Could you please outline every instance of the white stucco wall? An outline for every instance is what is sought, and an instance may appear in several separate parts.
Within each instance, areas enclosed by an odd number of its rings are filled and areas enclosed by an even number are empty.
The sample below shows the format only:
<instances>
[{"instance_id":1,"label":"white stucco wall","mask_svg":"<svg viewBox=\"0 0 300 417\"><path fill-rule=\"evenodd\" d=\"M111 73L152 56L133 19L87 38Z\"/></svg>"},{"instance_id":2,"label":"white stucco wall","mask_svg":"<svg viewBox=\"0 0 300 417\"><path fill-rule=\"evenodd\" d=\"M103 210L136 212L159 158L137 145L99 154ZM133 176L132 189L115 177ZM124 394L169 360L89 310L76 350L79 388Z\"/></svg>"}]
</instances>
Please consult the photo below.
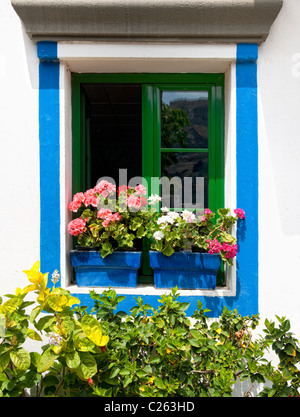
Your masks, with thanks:
<instances>
[{"instance_id":1,"label":"white stucco wall","mask_svg":"<svg viewBox=\"0 0 300 417\"><path fill-rule=\"evenodd\" d=\"M285 0L283 8L272 27L267 41L259 48L258 71L259 150L259 307L262 319L266 317L274 319L276 314L285 316L291 319L293 330L300 339L300 305L299 301L300 289L300 193L299 189L300 165L300 132L300 27L300 0ZM14 291L17 286L24 287L27 283L22 270L29 268L39 257L39 153L38 130L38 60L36 56L36 46L27 36L9 0L1 0L0 11L0 68L1 90L0 101L1 105L0 118L0 165L1 197L0 212L1 224L0 257L0 295Z\"/></svg>"},{"instance_id":2,"label":"white stucco wall","mask_svg":"<svg viewBox=\"0 0 300 417\"><path fill-rule=\"evenodd\" d=\"M0 102L0 188L1 192L0 215L1 220L0 245L0 294L2 295L15 290L17 286L24 287L28 282L22 270L29 268L39 257L39 152L38 129L38 60L36 54L36 47L21 26L20 21L10 4L10 0L1 0L0 7L0 81L1 85Z\"/></svg>"},{"instance_id":3,"label":"white stucco wall","mask_svg":"<svg viewBox=\"0 0 300 417\"><path fill-rule=\"evenodd\" d=\"M282 10L273 25L266 41L259 49L258 69L259 149L259 304L261 315L274 318L274 314L290 318L292 325L292 329L300 339L300 189L299 185L300 171L300 48L300 0L285 0Z\"/></svg>"}]
</instances>

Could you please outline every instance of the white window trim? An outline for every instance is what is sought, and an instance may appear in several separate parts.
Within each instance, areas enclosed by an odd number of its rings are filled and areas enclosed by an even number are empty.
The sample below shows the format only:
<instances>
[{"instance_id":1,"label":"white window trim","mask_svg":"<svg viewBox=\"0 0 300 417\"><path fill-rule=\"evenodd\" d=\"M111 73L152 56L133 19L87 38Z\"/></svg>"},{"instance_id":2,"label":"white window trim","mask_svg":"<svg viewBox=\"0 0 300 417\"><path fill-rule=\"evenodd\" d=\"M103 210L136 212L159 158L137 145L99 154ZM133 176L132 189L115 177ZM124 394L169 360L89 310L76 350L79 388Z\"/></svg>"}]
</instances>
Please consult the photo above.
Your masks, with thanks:
<instances>
[{"instance_id":1,"label":"white window trim","mask_svg":"<svg viewBox=\"0 0 300 417\"><path fill-rule=\"evenodd\" d=\"M72 199L72 112L71 96L72 92L71 79L71 72L101 73L149 72L154 73L171 73L188 72L211 73L225 73L225 206L233 210L236 206L236 64L236 45L213 44L193 45L141 44L120 44L76 42L60 42L58 46L58 58L60 62L60 156L61 224L61 286L76 294L87 294L94 288L88 287L79 287L71 283L71 267L69 259L69 252L72 246L72 240L67 231L67 226L72 217L67 208L68 204ZM235 262L233 266L225 269L227 287L221 287L214 290L179 290L180 295L187 296L232 297L236 295L236 267ZM160 295L165 293L166 289L157 289L150 285L140 285L136 288L124 288L118 287L118 294Z\"/></svg>"}]
</instances>

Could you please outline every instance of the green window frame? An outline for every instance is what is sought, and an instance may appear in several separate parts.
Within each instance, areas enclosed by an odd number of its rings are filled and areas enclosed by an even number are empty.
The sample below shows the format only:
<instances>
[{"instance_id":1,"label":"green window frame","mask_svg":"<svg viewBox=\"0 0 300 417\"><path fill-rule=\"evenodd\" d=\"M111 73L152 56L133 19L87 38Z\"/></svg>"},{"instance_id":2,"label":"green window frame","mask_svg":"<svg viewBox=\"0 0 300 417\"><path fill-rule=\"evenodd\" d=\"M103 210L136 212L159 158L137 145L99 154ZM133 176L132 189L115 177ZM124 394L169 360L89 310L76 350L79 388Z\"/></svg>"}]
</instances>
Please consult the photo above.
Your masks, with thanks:
<instances>
[{"instance_id":1,"label":"green window frame","mask_svg":"<svg viewBox=\"0 0 300 417\"><path fill-rule=\"evenodd\" d=\"M72 123L73 137L72 150L73 154L72 179L72 194L90 188L89 179L89 168L86 163L86 156L90 148L90 139L88 125L90 121L86 119L85 110L85 97L81 87L81 83L137 83L142 85L142 176L149 183L149 196L151 193L151 177L161 177L161 169L160 164L161 152L171 152L175 149L162 149L160 142L160 92L165 90L176 91L208 91L209 115L208 122L209 140L207 149L175 148L176 152L208 152L208 185L209 207L213 212L224 205L224 74L85 74L72 73ZM145 241L143 248L143 276L139 277L139 283L151 283L151 271L147 254L148 247Z\"/></svg>"}]
</instances>

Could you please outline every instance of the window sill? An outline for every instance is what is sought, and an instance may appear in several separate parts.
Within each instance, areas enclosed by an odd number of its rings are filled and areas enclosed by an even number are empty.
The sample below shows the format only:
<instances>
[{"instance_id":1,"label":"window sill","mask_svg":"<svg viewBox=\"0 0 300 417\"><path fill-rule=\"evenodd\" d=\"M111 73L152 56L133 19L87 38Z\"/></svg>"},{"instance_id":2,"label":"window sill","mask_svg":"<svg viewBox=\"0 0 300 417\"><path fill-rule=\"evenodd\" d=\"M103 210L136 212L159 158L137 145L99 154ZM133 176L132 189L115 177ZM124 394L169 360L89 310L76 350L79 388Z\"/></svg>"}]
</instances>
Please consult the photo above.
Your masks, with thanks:
<instances>
[{"instance_id":1,"label":"window sill","mask_svg":"<svg viewBox=\"0 0 300 417\"><path fill-rule=\"evenodd\" d=\"M132 295L136 296L140 295L153 296L160 296L171 291L171 289L166 288L160 289L156 289L153 285L145 284L139 284L136 288L132 288L118 287L114 288L119 295ZM196 290L192 289L182 289L178 290L179 296L194 296L217 297L233 297L237 294L233 290L228 287L218 287L213 290L206 290L200 289ZM109 289L106 287L79 287L76 285L71 285L65 288L73 294L89 294L90 291L94 291L99 293Z\"/></svg>"}]
</instances>

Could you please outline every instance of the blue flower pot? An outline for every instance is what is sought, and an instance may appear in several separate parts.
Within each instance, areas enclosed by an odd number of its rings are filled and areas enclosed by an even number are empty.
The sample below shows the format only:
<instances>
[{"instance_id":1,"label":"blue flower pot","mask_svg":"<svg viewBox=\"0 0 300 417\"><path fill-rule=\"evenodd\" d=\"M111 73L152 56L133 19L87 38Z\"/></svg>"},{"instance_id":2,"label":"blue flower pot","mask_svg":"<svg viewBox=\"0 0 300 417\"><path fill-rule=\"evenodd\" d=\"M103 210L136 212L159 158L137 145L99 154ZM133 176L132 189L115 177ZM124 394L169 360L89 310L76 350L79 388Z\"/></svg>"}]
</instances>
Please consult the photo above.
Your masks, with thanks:
<instances>
[{"instance_id":1,"label":"blue flower pot","mask_svg":"<svg viewBox=\"0 0 300 417\"><path fill-rule=\"evenodd\" d=\"M199 253L187 252L174 252L170 257L164 256L161 252L151 251L149 252L150 260L150 264L154 272L154 283L156 288L173 288L176 286L180 289L215 289L216 285L216 277L221 265L221 260L218 254Z\"/></svg>"},{"instance_id":2,"label":"blue flower pot","mask_svg":"<svg viewBox=\"0 0 300 417\"><path fill-rule=\"evenodd\" d=\"M136 287L137 283L137 273L141 263L141 252L121 251L120 252L116 251L112 254L102 258L99 251L88 251L72 250L70 254L71 263L74 268L76 276L76 282L78 286L91 287Z\"/></svg>"}]
</instances>

